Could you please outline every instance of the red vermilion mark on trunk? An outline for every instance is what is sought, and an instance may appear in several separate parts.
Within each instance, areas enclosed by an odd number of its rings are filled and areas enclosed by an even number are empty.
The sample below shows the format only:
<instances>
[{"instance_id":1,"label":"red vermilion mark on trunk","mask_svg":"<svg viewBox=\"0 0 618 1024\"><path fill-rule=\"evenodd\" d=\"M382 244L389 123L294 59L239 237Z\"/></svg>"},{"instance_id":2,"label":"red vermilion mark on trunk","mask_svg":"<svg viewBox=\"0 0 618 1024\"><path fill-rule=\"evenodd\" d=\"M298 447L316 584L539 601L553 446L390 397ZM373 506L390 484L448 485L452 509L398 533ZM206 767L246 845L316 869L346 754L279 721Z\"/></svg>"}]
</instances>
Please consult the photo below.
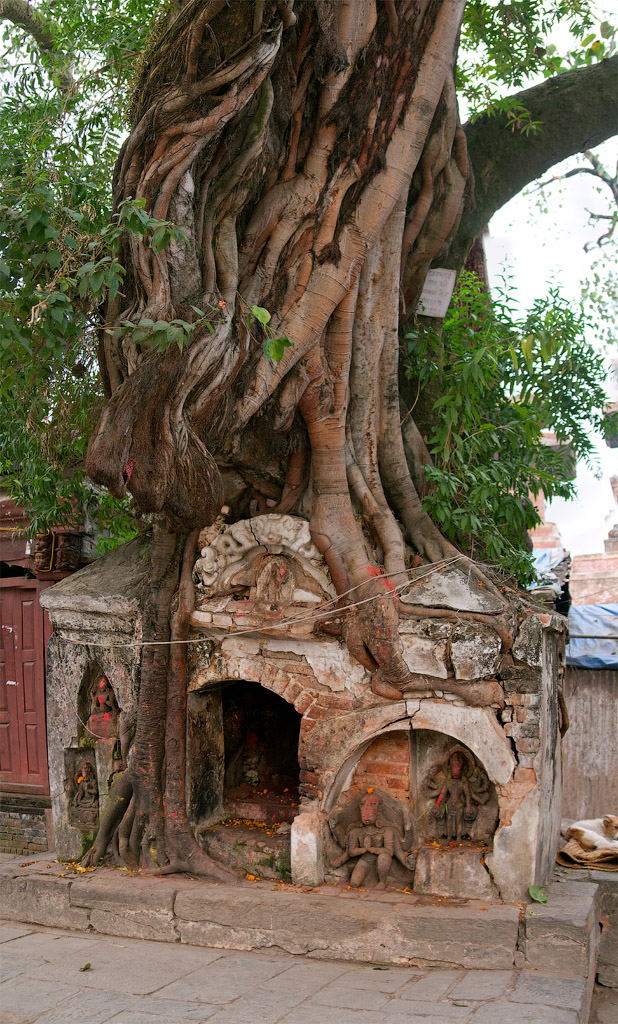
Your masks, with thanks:
<instances>
[{"instance_id":1,"label":"red vermilion mark on trunk","mask_svg":"<svg viewBox=\"0 0 618 1024\"><path fill-rule=\"evenodd\" d=\"M368 573L369 577L381 578L384 582L386 588L391 591L395 591L396 589L394 583L383 575L382 571L379 567L375 566L368 566Z\"/></svg>"},{"instance_id":2,"label":"red vermilion mark on trunk","mask_svg":"<svg viewBox=\"0 0 618 1024\"><path fill-rule=\"evenodd\" d=\"M133 462L131 458L129 458L123 475L125 486L129 483L133 470Z\"/></svg>"}]
</instances>

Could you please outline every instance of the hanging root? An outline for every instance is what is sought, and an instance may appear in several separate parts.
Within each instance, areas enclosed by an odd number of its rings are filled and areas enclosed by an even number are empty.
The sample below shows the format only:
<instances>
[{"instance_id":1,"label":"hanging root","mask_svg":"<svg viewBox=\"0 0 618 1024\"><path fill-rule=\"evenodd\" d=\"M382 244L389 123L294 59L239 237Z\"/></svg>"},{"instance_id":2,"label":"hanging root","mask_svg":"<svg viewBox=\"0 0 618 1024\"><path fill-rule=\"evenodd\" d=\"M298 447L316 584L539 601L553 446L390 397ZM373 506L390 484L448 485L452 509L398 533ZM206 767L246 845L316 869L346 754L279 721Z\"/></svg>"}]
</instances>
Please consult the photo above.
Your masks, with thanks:
<instances>
[{"instance_id":1,"label":"hanging root","mask_svg":"<svg viewBox=\"0 0 618 1024\"><path fill-rule=\"evenodd\" d=\"M130 775L127 770L113 785L109 794L107 808L101 820L95 841L91 848L86 852L81 861L81 865L85 867L95 867L102 861L117 830L123 823L125 816L133 824L135 809L133 802L133 783ZM122 834L123 840L122 845L119 838L120 856L124 862L128 863L126 859L129 832L125 829Z\"/></svg>"}]
</instances>

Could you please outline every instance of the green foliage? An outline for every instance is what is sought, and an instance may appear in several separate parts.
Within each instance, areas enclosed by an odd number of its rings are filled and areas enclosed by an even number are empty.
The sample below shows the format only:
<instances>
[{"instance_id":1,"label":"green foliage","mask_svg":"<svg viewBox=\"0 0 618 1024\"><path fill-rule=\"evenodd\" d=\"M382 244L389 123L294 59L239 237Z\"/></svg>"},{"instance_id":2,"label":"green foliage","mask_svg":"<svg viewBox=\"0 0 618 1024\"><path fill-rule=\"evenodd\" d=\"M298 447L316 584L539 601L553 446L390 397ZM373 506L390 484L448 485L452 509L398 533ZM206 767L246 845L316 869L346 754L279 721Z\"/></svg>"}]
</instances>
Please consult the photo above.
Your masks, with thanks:
<instances>
[{"instance_id":1,"label":"green foliage","mask_svg":"<svg viewBox=\"0 0 618 1024\"><path fill-rule=\"evenodd\" d=\"M465 8L457 73L457 85L474 115L485 111L504 114L512 130L520 130L527 134L542 127L538 122L533 122L525 108L500 94L505 89L523 89L533 77L550 77L572 68L588 65L612 55L616 49L616 27L606 20L599 18L594 4L589 0L513 0L509 2L490 0L468 0ZM567 26L569 37L561 52L551 39Z\"/></svg>"},{"instance_id":2,"label":"green foliage","mask_svg":"<svg viewBox=\"0 0 618 1024\"><path fill-rule=\"evenodd\" d=\"M531 560L524 548L525 533L540 521L529 495L543 492L547 498L573 496L572 471L575 457L594 462L594 448L589 436L589 428L607 429L609 419L604 412L608 400L603 386L607 373L604 361L583 338L584 322L581 311L573 309L555 288L545 300L537 300L524 318L516 316L506 280L492 302L474 274L464 274L440 332L422 322L407 337L410 377L441 396L434 403L434 432L427 438L434 465L426 470L430 490L425 499L425 507L447 535L460 541L471 554L515 575L523 584L534 580ZM543 430L554 431L556 443L553 447L543 442Z\"/></svg>"},{"instance_id":3,"label":"green foliage","mask_svg":"<svg viewBox=\"0 0 618 1024\"><path fill-rule=\"evenodd\" d=\"M247 313L247 327L251 332L253 319L257 321L261 328L263 351L272 362L279 363L283 356L286 348L293 347L293 342L285 336L278 336L270 325L271 315L266 308L251 304ZM245 302L241 298L241 302L246 306Z\"/></svg>"},{"instance_id":4,"label":"green foliage","mask_svg":"<svg viewBox=\"0 0 618 1024\"><path fill-rule=\"evenodd\" d=\"M83 465L88 437L102 408L103 392L97 369L95 328L101 301L121 289L124 272L116 254L122 229L148 234L155 249L164 246L172 235L172 226L151 221L140 204L127 204L111 222L111 177L124 129L124 107L135 57L143 47L148 26L161 5L155 0L109 0L85 3L80 0L42 0L36 7L48 19L54 52L42 53L30 36L4 20L1 25L4 46L0 93L0 482L17 502L24 505L31 518L29 534L44 532L53 525L70 525L87 507L102 528L121 539L135 529L126 504L98 494L84 477ZM69 94L57 89L59 70L70 66L74 82Z\"/></svg>"},{"instance_id":5,"label":"green foliage","mask_svg":"<svg viewBox=\"0 0 618 1024\"><path fill-rule=\"evenodd\" d=\"M116 258L121 236L126 231L148 237L153 247L182 236L173 225L150 218L142 201L125 202L110 221L87 206L77 209L64 205L51 183L36 174L20 185L5 173L1 198L12 198L12 203L0 202L0 251L5 272L0 283L0 406L2 447L0 478L14 500L28 509L30 536L56 526L69 525L88 505L98 528L122 541L134 532L126 502L117 502L94 491L83 472L87 441L102 408L103 394L96 362L96 331L99 304L106 297L114 298L122 284L124 269ZM181 330L176 323L164 325L166 330Z\"/></svg>"}]
</instances>

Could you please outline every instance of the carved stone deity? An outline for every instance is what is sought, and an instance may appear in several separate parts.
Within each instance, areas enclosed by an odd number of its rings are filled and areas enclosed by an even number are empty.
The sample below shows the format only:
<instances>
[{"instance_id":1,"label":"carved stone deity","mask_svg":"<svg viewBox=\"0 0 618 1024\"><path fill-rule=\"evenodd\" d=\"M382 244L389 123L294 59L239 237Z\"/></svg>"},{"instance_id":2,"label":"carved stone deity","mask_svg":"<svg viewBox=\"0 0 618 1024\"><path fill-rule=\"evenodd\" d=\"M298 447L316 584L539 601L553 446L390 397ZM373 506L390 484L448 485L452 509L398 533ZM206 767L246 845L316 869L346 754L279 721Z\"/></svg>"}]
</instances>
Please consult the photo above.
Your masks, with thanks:
<instances>
[{"instance_id":1,"label":"carved stone deity","mask_svg":"<svg viewBox=\"0 0 618 1024\"><path fill-rule=\"evenodd\" d=\"M477 818L479 805L485 804L490 799L489 782L486 775L478 765L469 763L462 750L455 750L449 756L446 762L435 767L425 781L424 789L426 796L435 801L430 814L438 824L440 833L447 841L460 843L465 835L475 839L474 826Z\"/></svg>"},{"instance_id":2,"label":"carved stone deity","mask_svg":"<svg viewBox=\"0 0 618 1024\"><path fill-rule=\"evenodd\" d=\"M96 678L90 690L90 716L87 723L90 734L102 739L117 738L119 733L119 722L120 710L112 686L106 676L102 675Z\"/></svg>"},{"instance_id":3,"label":"carved stone deity","mask_svg":"<svg viewBox=\"0 0 618 1024\"><path fill-rule=\"evenodd\" d=\"M374 886L378 889L385 889L394 858L408 871L414 867L408 852L412 844L413 833L411 827L405 828L403 811L394 799L374 790L358 794L335 811L329 822L332 833L344 852L331 863L335 869L350 861L354 861L349 883L356 889L364 884Z\"/></svg>"},{"instance_id":4,"label":"carved stone deity","mask_svg":"<svg viewBox=\"0 0 618 1024\"><path fill-rule=\"evenodd\" d=\"M96 826L98 819L99 811L97 774L93 761L86 757L76 760L70 785L71 789L69 817L70 822L82 828L90 829Z\"/></svg>"}]
</instances>

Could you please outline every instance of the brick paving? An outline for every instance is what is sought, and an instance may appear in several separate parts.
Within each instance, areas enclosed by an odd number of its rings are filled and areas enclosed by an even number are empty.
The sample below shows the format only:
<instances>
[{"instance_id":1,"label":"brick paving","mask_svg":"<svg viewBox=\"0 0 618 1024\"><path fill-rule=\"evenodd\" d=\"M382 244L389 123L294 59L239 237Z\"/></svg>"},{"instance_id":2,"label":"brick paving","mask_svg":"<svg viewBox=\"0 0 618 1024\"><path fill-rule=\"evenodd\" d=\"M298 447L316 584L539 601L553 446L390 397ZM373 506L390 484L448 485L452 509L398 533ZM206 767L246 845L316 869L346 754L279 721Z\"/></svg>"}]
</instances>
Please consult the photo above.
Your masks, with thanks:
<instances>
[{"instance_id":1,"label":"brick paving","mask_svg":"<svg viewBox=\"0 0 618 1024\"><path fill-rule=\"evenodd\" d=\"M405 1024L582 1024L585 979L538 970L481 970L380 967L343 961L316 960L272 950L250 952L198 947L0 922L0 1024L195 1024L202 1021L217 1024Z\"/></svg>"}]
</instances>

